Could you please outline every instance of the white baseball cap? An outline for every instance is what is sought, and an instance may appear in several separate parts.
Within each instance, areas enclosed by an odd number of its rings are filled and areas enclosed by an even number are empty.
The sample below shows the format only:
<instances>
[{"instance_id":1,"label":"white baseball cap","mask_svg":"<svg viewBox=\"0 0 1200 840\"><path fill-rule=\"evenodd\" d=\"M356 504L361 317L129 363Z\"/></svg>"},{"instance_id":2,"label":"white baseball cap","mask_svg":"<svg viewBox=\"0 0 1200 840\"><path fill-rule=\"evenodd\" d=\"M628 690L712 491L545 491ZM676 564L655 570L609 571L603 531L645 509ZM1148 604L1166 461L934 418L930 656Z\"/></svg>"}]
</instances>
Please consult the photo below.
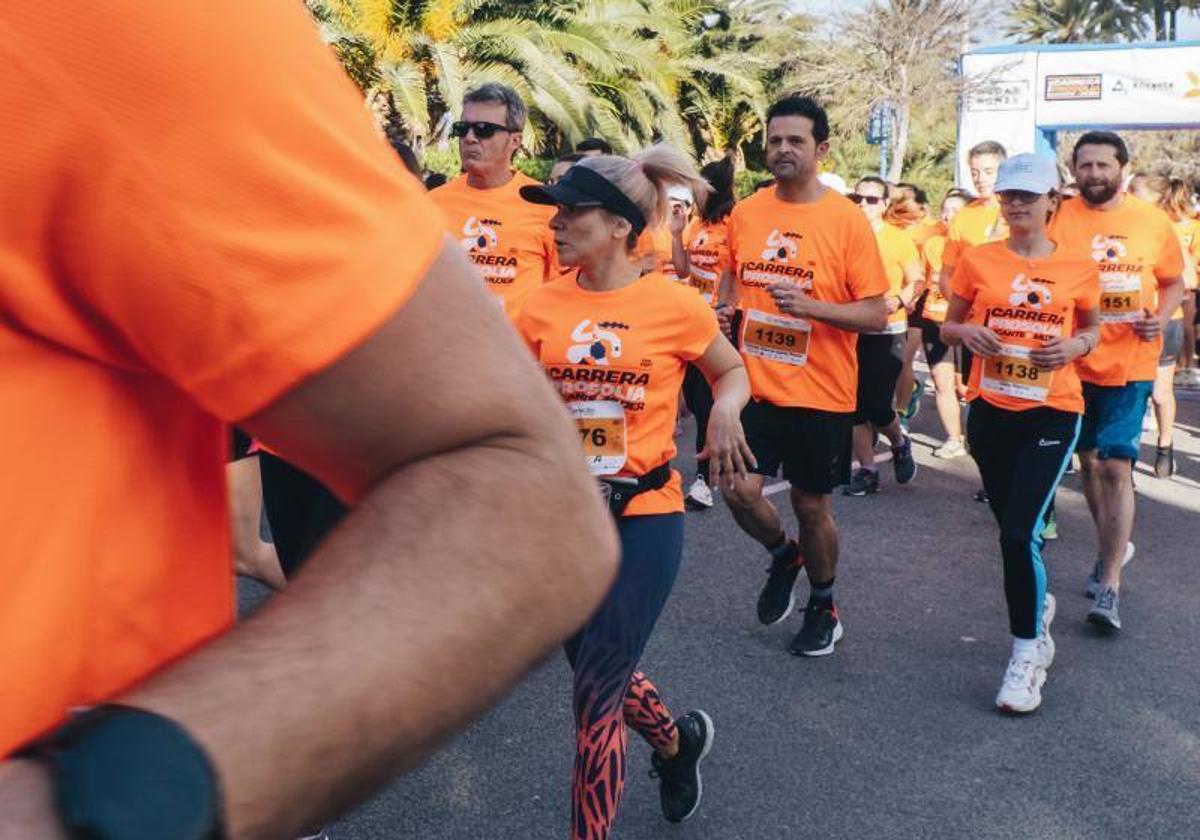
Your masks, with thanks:
<instances>
[{"instance_id":1,"label":"white baseball cap","mask_svg":"<svg viewBox=\"0 0 1200 840\"><path fill-rule=\"evenodd\" d=\"M1047 155L1028 153L1013 156L1000 164L994 190L998 193L1008 191L1020 191L1039 194L1047 194L1058 189L1060 185L1059 175L1055 159Z\"/></svg>"},{"instance_id":2,"label":"white baseball cap","mask_svg":"<svg viewBox=\"0 0 1200 840\"><path fill-rule=\"evenodd\" d=\"M670 201L685 203L692 206L695 203L693 193L687 186L679 184L674 184L668 187L667 194Z\"/></svg>"}]
</instances>

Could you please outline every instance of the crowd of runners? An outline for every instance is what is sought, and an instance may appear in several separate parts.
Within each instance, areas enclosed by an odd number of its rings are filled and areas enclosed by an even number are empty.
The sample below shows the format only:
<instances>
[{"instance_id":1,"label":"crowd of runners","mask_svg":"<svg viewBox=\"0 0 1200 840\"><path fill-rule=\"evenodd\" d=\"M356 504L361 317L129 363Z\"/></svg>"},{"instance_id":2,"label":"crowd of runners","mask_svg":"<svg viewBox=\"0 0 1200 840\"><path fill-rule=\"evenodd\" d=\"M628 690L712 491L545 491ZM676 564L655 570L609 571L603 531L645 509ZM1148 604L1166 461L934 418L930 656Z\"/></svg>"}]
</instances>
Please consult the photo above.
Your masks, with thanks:
<instances>
[{"instance_id":1,"label":"crowd of runners","mask_svg":"<svg viewBox=\"0 0 1200 840\"><path fill-rule=\"evenodd\" d=\"M891 462L891 481L920 493L909 427L928 385L945 438L932 454L938 459L973 458L997 525L1012 652L998 669L997 708L1010 714L1037 710L1056 649L1049 629L1056 613L1041 552L1055 535L1054 498L1063 474L1078 468L1095 527L1096 562L1079 572L1078 589L1094 600L1086 620L1119 632L1122 569L1135 556L1133 467L1144 425L1157 429L1154 473L1173 474L1174 387L1196 385L1196 254L1200 250L1194 193L1185 183L1130 172L1122 138L1090 131L1075 142L1065 180L1055 159L977 144L968 154L972 189L952 189L936 204L917 186L866 175L852 184L826 170L831 127L823 107L805 96L788 96L771 105L764 128L765 156L772 177L739 201L729 157L700 167L678 149L655 144L632 157L616 155L602 139L585 141L556 163L545 184L518 173L527 106L512 88L488 83L467 92L450 132L458 141L463 173L433 187L428 198L441 210L411 218L390 210L377 222L404 229L400 241L431 279L347 304L336 273L296 296L294 287L240 287L229 297L278 330L279 341L320 321L324 336L309 356L240 348L241 325L231 309L194 321L180 336L146 326L108 296L116 280L87 292L106 326L95 334L63 319L55 335L75 352L101 355L124 374L149 357L216 416L239 421L230 468L233 540L239 570L279 588L295 586L295 601L323 611L330 654L369 642L338 621L324 588L355 579L344 598L368 612L389 611L394 579L373 578L364 568L334 564L424 525L415 516L387 522L387 470L376 462L387 418L341 414L369 389L386 389L391 364L420 343L462 348L460 366L402 375L431 405L398 417L425 447L388 453L406 479L436 498L439 474L495 469L496 489L520 505L525 461L453 461L468 427L487 457L531 441L531 461L567 475L538 493L546 508L578 498L569 462L579 458L598 487L603 507L576 503L582 518L549 526L546 515L466 522L499 546L533 540L531 555L574 559L556 575L548 565L528 573L551 582L521 603L546 618L545 633L516 646L479 697L445 718L468 715L555 639L563 638L577 732L570 828L572 840L605 840L615 821L626 775L628 727L651 747L665 819L679 823L698 809L702 792L700 765L713 745L715 721L702 710L673 714L640 661L683 559L684 512L715 508L715 492L767 565L755 611L764 626L785 622L807 581L799 626L787 648L796 657L831 656L846 632L835 597L840 545L832 494L868 498L882 489L881 463ZM100 778L116 724L125 738L169 745L155 760L188 759L196 789L206 791L193 818L209 830L216 814L214 779L232 773L243 737L182 700L172 671L108 707L27 744L57 721L63 710L122 690L223 627L229 616L208 601L188 614L188 597L220 588L219 575L187 580L170 598L182 635L141 653L100 682L65 663L46 665L37 678L64 683L55 700L29 702L8 713L4 749L53 763L71 755L97 776L55 777L82 830L121 837L80 778ZM314 657L287 605L222 648L238 658L185 660L186 686L216 676L231 661L286 669L290 649L253 644L275 622L280 646L289 640ZM315 204L289 210L347 219L376 212L391 198L368 186L378 175L379 159L327 194L310 181ZM288 824L287 810L304 811L295 792L228 801L224 819L242 826ZM237 224L263 215L251 202L221 221L224 252L193 257L206 266L217 265L239 251ZM695 416L697 475L672 470L680 413ZM311 752L357 767L352 728L334 729ZM506 342L522 342L547 381L505 370ZM764 492L767 479L782 476L798 529L794 533ZM457 392L458 410L446 413L430 383L471 380L482 392ZM554 428L552 390L575 426L575 445ZM614 524L620 554L615 569L605 558L611 535L584 515ZM302 565L326 554L328 569L288 583ZM181 504L192 486L155 499L156 513ZM266 406L316 371L327 371L283 401L287 411ZM400 300L412 315L396 326L379 326ZM496 593L517 584L492 556ZM374 722L400 729L403 710L376 711ZM194 366L197 346L229 363ZM340 142L309 128L321 155ZM405 469L422 458L444 459L426 474ZM456 246L433 260L444 227ZM521 430L532 414L551 418L547 427ZM174 218L147 212L146 231ZM179 407L176 428L200 422ZM418 161L402 149L405 166L420 176ZM155 395L164 406L180 396L174 390ZM160 314L182 300L155 299ZM260 499L270 544L260 535Z\"/></svg>"},{"instance_id":2,"label":"crowd of runners","mask_svg":"<svg viewBox=\"0 0 1200 840\"><path fill-rule=\"evenodd\" d=\"M430 193L462 247L556 389L576 424L586 465L603 490L619 528L621 560L617 582L586 626L568 642L577 730L571 833L576 840L608 838L624 783L627 725L649 743L666 819L681 822L699 807L700 763L713 743L714 722L700 709L675 717L638 663L683 559L683 510L708 510L719 490L737 526L762 546L769 564L756 609L761 624L778 625L794 611L801 572L809 581L801 621L788 649L797 656L830 656L845 632L834 598L839 542L830 495L870 496L882 487L876 449L886 446L896 485L911 485L919 473L907 429L926 387L913 365L923 355L944 437L934 458L973 457L997 524L1012 649L995 701L1005 713L1036 710L1056 650L1049 630L1056 611L1041 555L1046 540L1057 538L1053 496L1075 460L1096 526L1097 561L1080 575L1080 589L1095 601L1087 620L1117 632L1121 568L1133 558L1133 465L1152 396L1159 438L1154 472L1173 474L1174 384L1194 381L1196 219L1191 193L1177 182L1128 175L1128 149L1115 133L1088 132L1073 147L1066 184L1053 157L1008 154L999 143L983 142L968 152L973 190L952 189L935 208L920 187L865 175L852 185L823 169L829 142L828 116L815 101L798 95L778 100L768 112L765 153L772 178L739 202L728 157L698 169L679 151L660 144L626 159L595 138L557 160L545 185L514 170L527 110L513 89L490 83L467 93L451 133L458 140L464 172ZM687 483L671 466L681 411L695 416L697 474ZM791 535L763 490L766 479L782 475L799 529ZM296 511L295 477L278 491L264 472L269 512L283 496Z\"/></svg>"}]
</instances>

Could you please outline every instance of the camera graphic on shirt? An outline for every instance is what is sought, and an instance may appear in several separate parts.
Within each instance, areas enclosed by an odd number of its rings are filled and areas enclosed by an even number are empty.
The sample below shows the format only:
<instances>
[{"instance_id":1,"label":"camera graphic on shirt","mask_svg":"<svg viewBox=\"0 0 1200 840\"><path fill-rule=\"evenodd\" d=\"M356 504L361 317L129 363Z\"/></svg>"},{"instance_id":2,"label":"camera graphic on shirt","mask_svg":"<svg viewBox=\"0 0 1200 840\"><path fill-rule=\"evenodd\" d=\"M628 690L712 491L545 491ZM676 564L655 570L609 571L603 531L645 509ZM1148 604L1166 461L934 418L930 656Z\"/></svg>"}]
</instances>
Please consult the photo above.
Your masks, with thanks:
<instances>
[{"instance_id":1,"label":"camera graphic on shirt","mask_svg":"<svg viewBox=\"0 0 1200 840\"><path fill-rule=\"evenodd\" d=\"M768 261L788 261L795 258L798 252L798 245L794 239L781 233L778 229L774 229L767 238L766 247L762 253L762 259Z\"/></svg>"},{"instance_id":2,"label":"camera graphic on shirt","mask_svg":"<svg viewBox=\"0 0 1200 840\"><path fill-rule=\"evenodd\" d=\"M463 248L468 251L487 251L495 249L498 243L498 237L494 228L485 222L489 220L480 221L473 216L467 219L462 229L463 237L460 241Z\"/></svg>"},{"instance_id":3,"label":"camera graphic on shirt","mask_svg":"<svg viewBox=\"0 0 1200 840\"><path fill-rule=\"evenodd\" d=\"M591 319L585 319L574 328L571 334L571 340L576 343L567 350L567 361L572 364L610 365L610 359L621 358L622 346L620 336L599 324L593 328Z\"/></svg>"},{"instance_id":4,"label":"camera graphic on shirt","mask_svg":"<svg viewBox=\"0 0 1200 840\"><path fill-rule=\"evenodd\" d=\"M1008 299L1011 306L1025 306L1035 309L1040 309L1051 301L1051 293L1048 287L1033 279L1029 279L1023 273L1017 275L1012 282L1012 293Z\"/></svg>"},{"instance_id":5,"label":"camera graphic on shirt","mask_svg":"<svg viewBox=\"0 0 1200 840\"><path fill-rule=\"evenodd\" d=\"M1127 250L1124 244L1118 239L1097 234L1092 241L1092 258L1098 262L1118 262L1127 255Z\"/></svg>"},{"instance_id":6,"label":"camera graphic on shirt","mask_svg":"<svg viewBox=\"0 0 1200 840\"><path fill-rule=\"evenodd\" d=\"M691 243L691 247L698 249L703 247L707 244L709 237L707 231L701 231L696 234Z\"/></svg>"}]
</instances>

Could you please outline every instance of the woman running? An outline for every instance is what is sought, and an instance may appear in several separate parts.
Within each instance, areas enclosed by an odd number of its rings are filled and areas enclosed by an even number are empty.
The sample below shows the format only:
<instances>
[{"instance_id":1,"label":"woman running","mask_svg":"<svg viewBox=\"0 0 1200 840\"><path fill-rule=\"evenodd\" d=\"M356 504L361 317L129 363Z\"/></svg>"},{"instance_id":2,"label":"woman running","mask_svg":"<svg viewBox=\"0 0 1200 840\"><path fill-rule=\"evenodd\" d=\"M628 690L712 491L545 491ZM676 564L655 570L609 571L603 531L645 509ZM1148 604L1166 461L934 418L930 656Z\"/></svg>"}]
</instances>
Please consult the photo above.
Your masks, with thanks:
<instances>
[{"instance_id":1,"label":"woman running","mask_svg":"<svg viewBox=\"0 0 1200 840\"><path fill-rule=\"evenodd\" d=\"M579 270L529 294L515 322L518 329L575 417L588 467L608 493L623 549L618 579L596 614L565 647L574 672L574 710L577 728L571 837L575 840L603 840L611 834L626 774L626 725L632 726L654 749L652 760L665 818L678 823L696 811L701 793L699 766L711 746L714 726L706 713L697 710L673 719L653 685L637 669L644 647L671 590L681 560L684 510L680 475L670 469L678 397L687 365L694 362L710 383L714 397L705 452L715 482L732 485L735 475L744 477L755 464L738 419L751 391L739 354L720 332L714 310L693 290L656 272L644 274L636 253L637 238L649 226L665 223L669 185L683 185L702 197L709 189L683 154L659 145L630 160L614 156L591 157L576 164L554 186L526 186L520 191L525 200L559 207L551 222L560 264Z\"/></svg>"},{"instance_id":2,"label":"woman running","mask_svg":"<svg viewBox=\"0 0 1200 840\"><path fill-rule=\"evenodd\" d=\"M966 250L951 280L951 301L941 336L948 345L965 344L974 355L968 386L968 441L999 527L1005 591L1013 643L1010 661L995 702L1002 711L1024 713L1036 710L1055 650L1049 631L1056 603L1046 590L1046 570L1041 557L1043 520L1077 441L1084 404L1080 379L1072 362L1094 349L1099 340L1099 275L1095 261L1062 256L1045 231L1059 177L1053 157L1025 154L1012 157L1000 165L996 190L1010 237Z\"/></svg>"},{"instance_id":3,"label":"woman running","mask_svg":"<svg viewBox=\"0 0 1200 840\"><path fill-rule=\"evenodd\" d=\"M728 216L735 204L733 160L728 157L705 165L700 171L701 176L713 189L701 206L699 216L690 222L673 201L669 225L673 238L673 262L679 279L688 281L714 309L720 308L722 277L729 277L730 259L726 225ZM683 384L684 403L696 418L697 475L685 495L685 505L694 509L712 508L714 501L709 482L708 460L698 457L706 445L706 429L712 405L712 394L706 379L696 365L689 365Z\"/></svg>"}]
</instances>

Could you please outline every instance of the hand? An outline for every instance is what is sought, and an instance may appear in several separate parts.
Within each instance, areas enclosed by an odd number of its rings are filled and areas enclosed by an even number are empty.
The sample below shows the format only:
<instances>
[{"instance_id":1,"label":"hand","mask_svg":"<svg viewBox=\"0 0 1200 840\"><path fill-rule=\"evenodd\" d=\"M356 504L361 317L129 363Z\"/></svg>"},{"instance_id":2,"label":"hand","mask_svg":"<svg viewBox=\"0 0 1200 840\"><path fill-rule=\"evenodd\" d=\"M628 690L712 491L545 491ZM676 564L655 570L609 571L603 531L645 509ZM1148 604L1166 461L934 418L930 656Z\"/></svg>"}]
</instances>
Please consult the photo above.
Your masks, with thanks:
<instances>
[{"instance_id":1,"label":"hand","mask_svg":"<svg viewBox=\"0 0 1200 840\"><path fill-rule=\"evenodd\" d=\"M735 340L732 331L732 324L734 311L734 307L728 304L719 304L715 310L719 325L722 332L731 342Z\"/></svg>"},{"instance_id":2,"label":"hand","mask_svg":"<svg viewBox=\"0 0 1200 840\"><path fill-rule=\"evenodd\" d=\"M0 762L0 840L25 840L32 837L41 840L66 840L66 835L52 804L53 799L52 784L46 769L35 761L18 761Z\"/></svg>"},{"instance_id":3,"label":"hand","mask_svg":"<svg viewBox=\"0 0 1200 840\"><path fill-rule=\"evenodd\" d=\"M902 302L899 296L893 295L885 296L885 302L888 314L892 315L900 309Z\"/></svg>"},{"instance_id":4,"label":"hand","mask_svg":"<svg viewBox=\"0 0 1200 840\"><path fill-rule=\"evenodd\" d=\"M1087 346L1086 340L1078 338L1067 338L1057 337L1030 351L1030 361L1039 368L1050 370L1057 370L1082 355Z\"/></svg>"},{"instance_id":5,"label":"hand","mask_svg":"<svg viewBox=\"0 0 1200 840\"><path fill-rule=\"evenodd\" d=\"M986 327L978 324L961 324L958 329L963 344L976 355L985 358L991 358L997 356L1001 351L1001 343L996 334Z\"/></svg>"},{"instance_id":6,"label":"hand","mask_svg":"<svg viewBox=\"0 0 1200 840\"><path fill-rule=\"evenodd\" d=\"M796 317L811 317L813 300L807 292L795 283L787 282L775 282L769 286L767 290L771 295L777 307L782 313Z\"/></svg>"},{"instance_id":7,"label":"hand","mask_svg":"<svg viewBox=\"0 0 1200 840\"><path fill-rule=\"evenodd\" d=\"M1132 323L1133 330L1140 340L1148 342L1156 340L1162 334L1162 322L1156 314L1148 310L1143 310L1143 319Z\"/></svg>"},{"instance_id":8,"label":"hand","mask_svg":"<svg viewBox=\"0 0 1200 840\"><path fill-rule=\"evenodd\" d=\"M670 216L668 222L669 229L673 236L677 237L681 235L687 224L688 220L688 213L684 204L671 204Z\"/></svg>"},{"instance_id":9,"label":"hand","mask_svg":"<svg viewBox=\"0 0 1200 840\"><path fill-rule=\"evenodd\" d=\"M715 488L733 489L735 477L744 480L748 477L749 471L757 466L757 462L745 439L738 410L715 404L708 425L706 445L703 451L697 456L698 460L709 460L710 484Z\"/></svg>"}]
</instances>

